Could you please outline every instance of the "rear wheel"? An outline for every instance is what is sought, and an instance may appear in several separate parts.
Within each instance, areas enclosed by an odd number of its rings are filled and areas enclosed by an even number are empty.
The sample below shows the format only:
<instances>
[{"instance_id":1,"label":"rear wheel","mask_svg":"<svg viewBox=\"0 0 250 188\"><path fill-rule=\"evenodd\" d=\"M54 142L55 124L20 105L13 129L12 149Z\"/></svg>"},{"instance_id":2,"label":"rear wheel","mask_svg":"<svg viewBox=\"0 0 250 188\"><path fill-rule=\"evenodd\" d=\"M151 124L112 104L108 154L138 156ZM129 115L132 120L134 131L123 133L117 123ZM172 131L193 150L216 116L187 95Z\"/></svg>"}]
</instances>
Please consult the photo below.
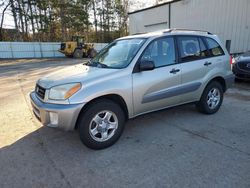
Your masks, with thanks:
<instances>
[{"instance_id":1,"label":"rear wheel","mask_svg":"<svg viewBox=\"0 0 250 188\"><path fill-rule=\"evenodd\" d=\"M125 118L123 111L119 105L109 100L100 100L102 101L97 101L88 107L86 111L84 111L78 122L78 125L80 133L80 138L83 144L92 149L103 149L108 147L114 144L118 140L122 133L124 128Z\"/></svg>"},{"instance_id":2,"label":"rear wheel","mask_svg":"<svg viewBox=\"0 0 250 188\"><path fill-rule=\"evenodd\" d=\"M201 112L207 114L211 114L216 113L219 109L222 103L223 99L223 91L222 87L220 83L214 81L207 85L207 86L204 90L200 100L196 105L197 109Z\"/></svg>"},{"instance_id":3,"label":"rear wheel","mask_svg":"<svg viewBox=\"0 0 250 188\"><path fill-rule=\"evenodd\" d=\"M83 57L83 53L81 49L75 49L73 56L75 58L82 58Z\"/></svg>"}]
</instances>

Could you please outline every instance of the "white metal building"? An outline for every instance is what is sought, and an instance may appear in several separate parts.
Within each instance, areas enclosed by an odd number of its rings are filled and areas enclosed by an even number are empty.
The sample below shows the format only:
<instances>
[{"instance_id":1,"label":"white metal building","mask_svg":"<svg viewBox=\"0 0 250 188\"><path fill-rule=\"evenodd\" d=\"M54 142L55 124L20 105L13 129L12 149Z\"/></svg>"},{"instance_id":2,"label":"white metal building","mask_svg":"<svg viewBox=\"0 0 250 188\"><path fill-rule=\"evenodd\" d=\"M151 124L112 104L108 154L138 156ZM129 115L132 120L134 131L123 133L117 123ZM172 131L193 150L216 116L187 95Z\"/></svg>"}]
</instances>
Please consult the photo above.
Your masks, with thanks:
<instances>
[{"instance_id":1,"label":"white metal building","mask_svg":"<svg viewBox=\"0 0 250 188\"><path fill-rule=\"evenodd\" d=\"M142 33L164 29L173 28L183 28L190 29L205 30L218 35L224 44L231 43L230 53L238 53L245 52L250 50L250 0L172 0L172 1L147 8L129 13L129 28L130 34Z\"/></svg>"}]
</instances>

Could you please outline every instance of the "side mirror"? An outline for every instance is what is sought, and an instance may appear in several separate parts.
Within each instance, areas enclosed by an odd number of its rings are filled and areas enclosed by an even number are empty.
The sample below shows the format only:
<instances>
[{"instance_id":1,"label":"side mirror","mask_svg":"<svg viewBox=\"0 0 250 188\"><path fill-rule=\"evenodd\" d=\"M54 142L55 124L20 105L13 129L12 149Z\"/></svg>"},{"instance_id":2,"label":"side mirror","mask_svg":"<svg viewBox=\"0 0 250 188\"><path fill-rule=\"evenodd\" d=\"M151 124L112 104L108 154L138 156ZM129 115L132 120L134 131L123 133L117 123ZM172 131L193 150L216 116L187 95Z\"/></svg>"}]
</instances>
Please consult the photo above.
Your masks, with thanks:
<instances>
[{"instance_id":1,"label":"side mirror","mask_svg":"<svg viewBox=\"0 0 250 188\"><path fill-rule=\"evenodd\" d=\"M140 61L139 66L140 71L149 71L154 69L155 67L154 61L146 60L142 60L144 61Z\"/></svg>"}]
</instances>

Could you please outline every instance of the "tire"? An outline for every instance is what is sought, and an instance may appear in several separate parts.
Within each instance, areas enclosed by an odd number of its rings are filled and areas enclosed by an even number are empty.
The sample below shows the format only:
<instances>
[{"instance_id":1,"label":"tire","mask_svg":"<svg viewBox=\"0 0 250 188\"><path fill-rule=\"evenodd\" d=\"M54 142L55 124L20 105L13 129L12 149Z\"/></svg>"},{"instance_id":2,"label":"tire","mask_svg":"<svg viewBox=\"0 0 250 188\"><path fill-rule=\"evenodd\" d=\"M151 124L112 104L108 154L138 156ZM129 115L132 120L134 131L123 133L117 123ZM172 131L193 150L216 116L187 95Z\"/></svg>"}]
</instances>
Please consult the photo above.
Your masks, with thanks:
<instances>
[{"instance_id":1,"label":"tire","mask_svg":"<svg viewBox=\"0 0 250 188\"><path fill-rule=\"evenodd\" d=\"M243 80L239 78L235 78L235 82L241 83L242 81L243 83Z\"/></svg>"},{"instance_id":2,"label":"tire","mask_svg":"<svg viewBox=\"0 0 250 188\"><path fill-rule=\"evenodd\" d=\"M89 148L97 150L106 148L114 144L120 137L123 131L125 122L125 115L123 111L119 105L110 100L98 100L90 105L80 116L78 121L78 125L80 136L82 143Z\"/></svg>"},{"instance_id":3,"label":"tire","mask_svg":"<svg viewBox=\"0 0 250 188\"><path fill-rule=\"evenodd\" d=\"M70 55L64 55L68 58L72 58L74 56Z\"/></svg>"},{"instance_id":4,"label":"tire","mask_svg":"<svg viewBox=\"0 0 250 188\"><path fill-rule=\"evenodd\" d=\"M199 102L196 103L196 106L199 112L206 114L212 114L216 113L219 109L223 101L223 90L221 84L215 81L210 83L209 83L204 90Z\"/></svg>"},{"instance_id":5,"label":"tire","mask_svg":"<svg viewBox=\"0 0 250 188\"><path fill-rule=\"evenodd\" d=\"M75 58L82 58L83 57L83 53L81 49L75 49L73 56Z\"/></svg>"},{"instance_id":6,"label":"tire","mask_svg":"<svg viewBox=\"0 0 250 188\"><path fill-rule=\"evenodd\" d=\"M97 52L95 49L89 49L88 52L88 57L90 58L94 58L96 56Z\"/></svg>"}]
</instances>

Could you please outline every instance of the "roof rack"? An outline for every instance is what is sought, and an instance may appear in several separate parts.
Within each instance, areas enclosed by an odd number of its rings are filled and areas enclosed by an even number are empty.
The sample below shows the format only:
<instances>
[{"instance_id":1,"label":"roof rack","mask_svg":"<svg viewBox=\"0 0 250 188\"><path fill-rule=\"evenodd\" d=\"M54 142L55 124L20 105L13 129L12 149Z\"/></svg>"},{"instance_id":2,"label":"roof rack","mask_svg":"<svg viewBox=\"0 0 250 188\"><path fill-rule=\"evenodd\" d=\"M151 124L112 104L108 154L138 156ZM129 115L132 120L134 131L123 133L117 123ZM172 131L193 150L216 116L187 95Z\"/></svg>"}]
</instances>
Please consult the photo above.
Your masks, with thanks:
<instances>
[{"instance_id":1,"label":"roof rack","mask_svg":"<svg viewBox=\"0 0 250 188\"><path fill-rule=\"evenodd\" d=\"M137 35L146 34L146 32L140 32L132 34L133 35Z\"/></svg>"},{"instance_id":2,"label":"roof rack","mask_svg":"<svg viewBox=\"0 0 250 188\"><path fill-rule=\"evenodd\" d=\"M180 28L182 29L176 28L171 29L167 30L163 33L170 33L176 31L181 31L196 32L200 32L205 33L210 35L214 35L212 33L207 31L201 30L188 29Z\"/></svg>"}]
</instances>

